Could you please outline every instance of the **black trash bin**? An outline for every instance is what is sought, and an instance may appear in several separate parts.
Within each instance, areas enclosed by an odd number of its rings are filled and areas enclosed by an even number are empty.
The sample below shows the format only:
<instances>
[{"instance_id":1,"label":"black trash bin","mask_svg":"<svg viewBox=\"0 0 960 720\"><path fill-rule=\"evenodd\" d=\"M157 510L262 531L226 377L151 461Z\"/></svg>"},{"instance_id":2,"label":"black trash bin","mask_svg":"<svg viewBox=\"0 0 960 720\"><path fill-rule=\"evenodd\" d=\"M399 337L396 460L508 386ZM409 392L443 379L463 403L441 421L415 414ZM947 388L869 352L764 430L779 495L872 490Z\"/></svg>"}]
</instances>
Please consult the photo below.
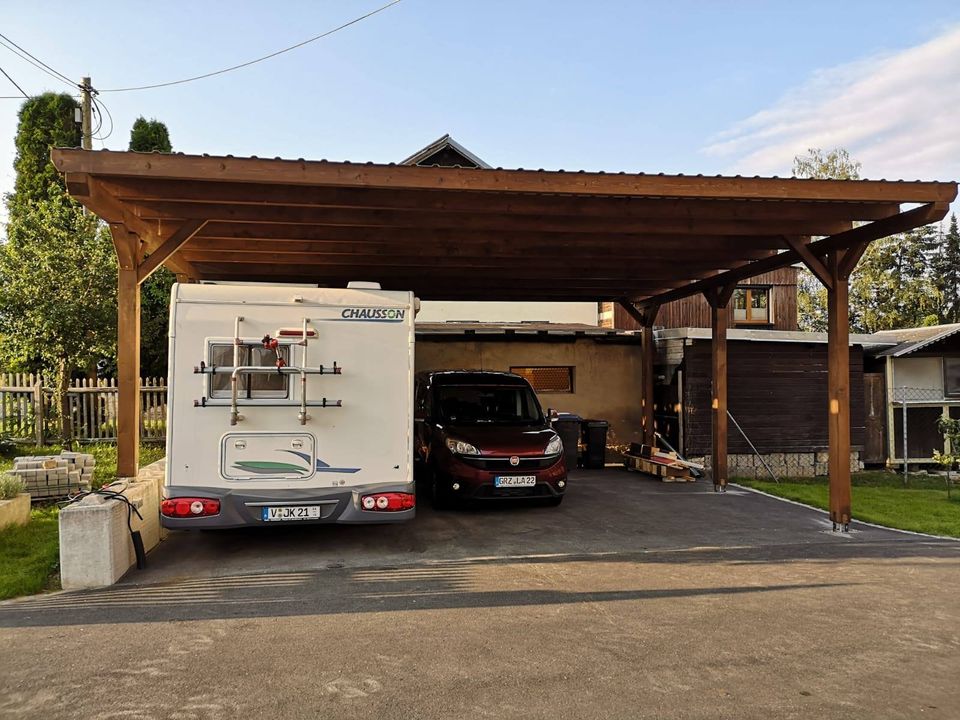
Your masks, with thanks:
<instances>
[{"instance_id":1,"label":"black trash bin","mask_svg":"<svg viewBox=\"0 0 960 720\"><path fill-rule=\"evenodd\" d=\"M566 467L569 470L577 468L579 451L578 446L580 440L582 419L580 416L570 413L559 413L552 423L552 427L560 437L563 444L563 455Z\"/></svg>"},{"instance_id":2,"label":"black trash bin","mask_svg":"<svg viewBox=\"0 0 960 720\"><path fill-rule=\"evenodd\" d=\"M595 469L602 469L605 465L606 438L609 424L606 420L597 420L587 419L582 421L582 432L585 448L582 464L584 468Z\"/></svg>"}]
</instances>

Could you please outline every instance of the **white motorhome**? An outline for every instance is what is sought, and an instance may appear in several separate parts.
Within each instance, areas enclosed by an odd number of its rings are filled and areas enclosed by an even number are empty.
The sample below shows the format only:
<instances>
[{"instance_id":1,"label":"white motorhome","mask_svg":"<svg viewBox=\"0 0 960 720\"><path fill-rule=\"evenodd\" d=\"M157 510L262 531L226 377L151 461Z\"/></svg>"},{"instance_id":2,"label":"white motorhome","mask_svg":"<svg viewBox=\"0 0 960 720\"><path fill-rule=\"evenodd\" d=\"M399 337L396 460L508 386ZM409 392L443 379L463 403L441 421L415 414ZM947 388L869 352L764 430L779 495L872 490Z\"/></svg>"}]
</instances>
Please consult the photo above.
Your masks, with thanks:
<instances>
[{"instance_id":1,"label":"white motorhome","mask_svg":"<svg viewBox=\"0 0 960 720\"><path fill-rule=\"evenodd\" d=\"M379 290L376 284L353 283L346 289L250 284L176 284L171 297L167 437L167 468L161 521L166 528L219 528L291 522L380 523L410 520L414 515L412 432L415 297L409 292Z\"/></svg>"}]
</instances>

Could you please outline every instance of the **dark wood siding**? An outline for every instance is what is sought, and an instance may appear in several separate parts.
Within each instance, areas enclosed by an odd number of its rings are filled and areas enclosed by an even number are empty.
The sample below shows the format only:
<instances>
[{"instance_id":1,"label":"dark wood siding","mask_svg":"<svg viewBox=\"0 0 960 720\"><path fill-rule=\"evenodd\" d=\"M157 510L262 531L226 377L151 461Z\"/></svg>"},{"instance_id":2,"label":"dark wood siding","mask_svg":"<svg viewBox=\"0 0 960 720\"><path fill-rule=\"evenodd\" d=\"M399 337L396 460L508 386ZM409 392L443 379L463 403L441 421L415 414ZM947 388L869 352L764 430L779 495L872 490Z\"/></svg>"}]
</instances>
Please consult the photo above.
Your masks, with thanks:
<instances>
[{"instance_id":1,"label":"dark wood siding","mask_svg":"<svg viewBox=\"0 0 960 720\"><path fill-rule=\"evenodd\" d=\"M730 313L730 327L760 328L782 330L798 330L797 293L797 269L793 267L786 267L757 276L740 284L744 286L759 285L771 285L771 300L774 322L770 325L743 324L738 326L733 321L733 312ZM707 328L711 327L710 307L702 295L696 295L669 303L660 308L656 322L657 326L667 328L679 328L684 327ZM617 304L604 303L603 310L609 310L611 304L614 312L612 321L601 324L625 330L637 330L640 326Z\"/></svg>"},{"instance_id":2,"label":"dark wood siding","mask_svg":"<svg viewBox=\"0 0 960 720\"><path fill-rule=\"evenodd\" d=\"M824 450L828 447L827 402L827 344L730 341L728 347L729 410L761 453ZM684 449L688 455L709 455L711 440L711 382L709 341L694 341L684 352ZM850 356L851 380L850 384L851 444L854 449L861 450L864 442L864 406L863 355L861 347L853 347ZM750 448L731 423L728 443L729 453L750 453Z\"/></svg>"}]
</instances>

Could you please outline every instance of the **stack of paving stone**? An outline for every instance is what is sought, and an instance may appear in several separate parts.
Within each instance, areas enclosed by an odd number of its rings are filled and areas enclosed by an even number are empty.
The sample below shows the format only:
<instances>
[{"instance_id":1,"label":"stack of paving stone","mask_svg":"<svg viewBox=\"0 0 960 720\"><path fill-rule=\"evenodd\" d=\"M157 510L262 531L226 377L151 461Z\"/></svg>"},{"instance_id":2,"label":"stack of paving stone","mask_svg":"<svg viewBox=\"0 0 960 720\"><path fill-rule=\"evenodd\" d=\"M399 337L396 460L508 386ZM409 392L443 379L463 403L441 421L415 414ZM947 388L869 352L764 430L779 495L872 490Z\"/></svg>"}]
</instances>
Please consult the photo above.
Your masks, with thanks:
<instances>
[{"instance_id":1,"label":"stack of paving stone","mask_svg":"<svg viewBox=\"0 0 960 720\"><path fill-rule=\"evenodd\" d=\"M90 489L95 465L95 458L90 454L68 452L64 451L60 455L15 457L13 470L8 472L22 481L33 499L64 497L72 492Z\"/></svg>"}]
</instances>

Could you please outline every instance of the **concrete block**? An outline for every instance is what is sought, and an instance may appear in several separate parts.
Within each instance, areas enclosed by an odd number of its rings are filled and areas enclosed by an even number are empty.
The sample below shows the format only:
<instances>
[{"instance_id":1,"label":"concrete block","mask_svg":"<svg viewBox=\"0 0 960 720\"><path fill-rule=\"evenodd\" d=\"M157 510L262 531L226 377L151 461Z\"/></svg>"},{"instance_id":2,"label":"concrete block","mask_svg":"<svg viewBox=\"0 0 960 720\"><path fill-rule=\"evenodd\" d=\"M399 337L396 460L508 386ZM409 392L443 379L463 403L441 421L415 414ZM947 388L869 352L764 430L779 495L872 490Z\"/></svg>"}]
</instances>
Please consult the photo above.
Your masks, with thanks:
<instances>
[{"instance_id":1,"label":"concrete block","mask_svg":"<svg viewBox=\"0 0 960 720\"><path fill-rule=\"evenodd\" d=\"M97 496L89 496L78 502L62 509L59 516L61 585L66 590L102 587L115 583L130 567L131 540L126 523L127 509L122 502Z\"/></svg>"},{"instance_id":2,"label":"concrete block","mask_svg":"<svg viewBox=\"0 0 960 720\"><path fill-rule=\"evenodd\" d=\"M127 524L127 506L123 502L94 495L64 508L60 514L61 560L61 581L64 589L74 589L100 587L113 584L131 568L135 566L136 558ZM108 488L124 494L143 516L142 520L133 514L131 520L132 529L140 532L147 553L161 541L159 506L165 470L165 460L142 469L139 478L119 481Z\"/></svg>"},{"instance_id":3,"label":"concrete block","mask_svg":"<svg viewBox=\"0 0 960 720\"><path fill-rule=\"evenodd\" d=\"M13 525L25 525L30 521L31 497L29 493L20 493L14 498L7 500L0 500L0 529Z\"/></svg>"}]
</instances>

